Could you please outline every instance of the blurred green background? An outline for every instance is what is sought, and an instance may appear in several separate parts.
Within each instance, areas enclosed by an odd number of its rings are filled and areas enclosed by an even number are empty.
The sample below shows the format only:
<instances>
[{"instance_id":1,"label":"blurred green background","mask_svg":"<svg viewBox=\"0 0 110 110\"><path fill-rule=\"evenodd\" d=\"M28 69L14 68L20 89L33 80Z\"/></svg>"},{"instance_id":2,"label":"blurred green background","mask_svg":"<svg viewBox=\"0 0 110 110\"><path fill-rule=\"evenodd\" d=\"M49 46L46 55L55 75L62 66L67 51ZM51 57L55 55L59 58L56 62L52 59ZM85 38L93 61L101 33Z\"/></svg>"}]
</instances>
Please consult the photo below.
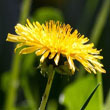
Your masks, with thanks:
<instances>
[{"instance_id":1,"label":"blurred green background","mask_svg":"<svg viewBox=\"0 0 110 110\"><path fill-rule=\"evenodd\" d=\"M39 58L33 54L19 56L13 52L15 45L14 43L10 43L5 41L8 33L14 33L14 26L19 22L23 25L28 17L32 21L38 21L43 24L44 22L52 19L56 21L58 20L64 23L69 24L73 27L73 30L76 29L82 34L90 38L90 42L94 42L97 49L102 49L101 55L105 57L102 61L107 72L106 74L99 75L89 74L84 71L80 64L78 65L80 69L76 73L75 75L71 76L64 76L59 74L55 74L55 76L47 105L47 110L79 110L84 103L87 98L98 83L102 80L103 84L95 94L90 102L87 107L87 110L102 110L102 106L106 110L110 110L110 51L110 44L109 46L110 40L110 0L0 0L0 110L37 110L34 108L38 108L48 79L40 74L40 69L37 69L39 62Z\"/></svg>"}]
</instances>

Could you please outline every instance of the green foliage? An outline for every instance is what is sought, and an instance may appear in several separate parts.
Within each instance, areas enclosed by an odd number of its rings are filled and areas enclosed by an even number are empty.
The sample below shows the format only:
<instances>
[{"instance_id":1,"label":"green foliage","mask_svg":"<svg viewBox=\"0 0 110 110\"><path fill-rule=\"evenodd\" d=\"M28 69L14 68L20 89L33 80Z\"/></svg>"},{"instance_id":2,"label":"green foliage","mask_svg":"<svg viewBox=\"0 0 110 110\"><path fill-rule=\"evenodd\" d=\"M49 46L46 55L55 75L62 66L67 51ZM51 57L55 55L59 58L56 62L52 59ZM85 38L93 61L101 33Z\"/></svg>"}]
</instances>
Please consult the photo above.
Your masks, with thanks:
<instances>
[{"instance_id":1,"label":"green foliage","mask_svg":"<svg viewBox=\"0 0 110 110\"><path fill-rule=\"evenodd\" d=\"M96 81L95 77L94 77L91 75L88 76L83 78L80 78L76 80L76 81L67 86L64 90L62 94L64 95L64 101L63 99L62 104L66 106L68 108L65 110L80 110L80 109L84 103L85 101L85 99L86 101L89 95L90 95L93 90L93 89L96 85ZM87 107L86 106L86 110L100 110L99 107L98 100L98 96L97 98L98 93L96 92L90 101Z\"/></svg>"},{"instance_id":2,"label":"green foliage","mask_svg":"<svg viewBox=\"0 0 110 110\"><path fill-rule=\"evenodd\" d=\"M58 106L56 101L54 100L49 100L47 106L47 110L57 110Z\"/></svg>"},{"instance_id":3,"label":"green foliage","mask_svg":"<svg viewBox=\"0 0 110 110\"><path fill-rule=\"evenodd\" d=\"M107 96L104 108L104 110L109 110L110 108L110 90Z\"/></svg>"},{"instance_id":4,"label":"green foliage","mask_svg":"<svg viewBox=\"0 0 110 110\"><path fill-rule=\"evenodd\" d=\"M88 98L85 102L83 106L82 106L80 110L85 110L85 109L87 106L89 102L93 96L100 84L99 83L96 87L95 89L94 87L94 89Z\"/></svg>"},{"instance_id":5,"label":"green foliage","mask_svg":"<svg viewBox=\"0 0 110 110\"><path fill-rule=\"evenodd\" d=\"M33 70L35 70L33 65L35 60L35 56L36 57L34 53L32 54L26 55L24 56L24 60L22 64L22 74L25 75L28 73L32 75L36 72Z\"/></svg>"},{"instance_id":6,"label":"green foliage","mask_svg":"<svg viewBox=\"0 0 110 110\"><path fill-rule=\"evenodd\" d=\"M33 92L32 87L35 88L33 89L39 88L39 84L36 84L31 87L30 86L31 83L29 81L29 76L31 76L26 74L29 73L33 75L32 73L36 73L36 71L34 71L34 63L36 59L36 62L38 57L32 54L27 55L22 58L23 60L22 65L21 62L21 57L15 54L12 63L12 69L8 72L3 73L1 80L2 90L5 91L5 92L8 97L6 97L7 101L5 106L7 107L10 106L10 101L13 109L14 107L16 110L34 110L34 108L38 108L40 99L41 99L40 94L37 90ZM62 95L64 99L62 102L63 105L66 106L66 110L79 110L90 95L97 83L96 79L93 75L89 75L89 76L76 79L73 83L69 84L64 90L62 94ZM107 20L109 10L110 2L109 0L104 0L104 2L101 9L99 12L95 22L94 25L91 36L91 40L90 41L95 43L95 45L97 45L99 41L102 32ZM63 22L64 20L62 12L58 9L50 7L43 7L36 10L31 18L32 18L32 21L39 21L40 23L44 23L45 21L52 20L59 21ZM94 0L92 1L88 0L87 5L86 3L85 11L83 14L83 18L81 21L81 26L82 30L87 31L89 26L91 26L87 24L90 24L95 11L99 2L99 0ZM102 89L98 88L98 92L97 90L87 106L86 110L101 110L102 104L101 102L100 104L100 100L103 100L103 96L99 94L103 94ZM22 107L15 107L15 102L17 95L17 88L13 88L15 87L13 86L9 89L9 84L10 86L14 80L16 85L16 82L22 89L27 103L24 107L20 102L21 106ZM21 11L21 16L19 22L23 24L26 20L28 13L29 13L30 5L31 4L30 0L24 0ZM58 108L57 102L54 100L49 100L47 107L47 110L57 110ZM71 74L71 71L68 70L67 66L63 65L65 66L60 66L59 69L55 69L58 73ZM109 110L110 108L110 91L105 102L104 110ZM43 65L42 74L45 74L45 70L47 72L49 71L47 67L45 69L45 65ZM81 68L79 73L77 74L82 74ZM19 82L18 80L20 80L20 84ZM100 72L99 75L101 76Z\"/></svg>"},{"instance_id":7,"label":"green foliage","mask_svg":"<svg viewBox=\"0 0 110 110\"><path fill-rule=\"evenodd\" d=\"M9 83L11 76L10 72L4 72L1 79L1 83L2 89L3 91L7 91L9 89L6 87L9 87L9 84L11 83Z\"/></svg>"},{"instance_id":8,"label":"green foliage","mask_svg":"<svg viewBox=\"0 0 110 110\"><path fill-rule=\"evenodd\" d=\"M23 105L25 106L16 107L15 110L31 110L33 109L29 109L31 108L27 105ZM35 110L34 108L33 110Z\"/></svg>"},{"instance_id":9,"label":"green foliage","mask_svg":"<svg viewBox=\"0 0 110 110\"><path fill-rule=\"evenodd\" d=\"M60 10L56 9L57 8L47 7L43 7L41 8L40 8L34 12L33 17L32 16L33 21L39 21L40 23L44 23L44 22L49 20L53 20L57 21L58 20L62 22L64 21L63 16Z\"/></svg>"}]
</instances>

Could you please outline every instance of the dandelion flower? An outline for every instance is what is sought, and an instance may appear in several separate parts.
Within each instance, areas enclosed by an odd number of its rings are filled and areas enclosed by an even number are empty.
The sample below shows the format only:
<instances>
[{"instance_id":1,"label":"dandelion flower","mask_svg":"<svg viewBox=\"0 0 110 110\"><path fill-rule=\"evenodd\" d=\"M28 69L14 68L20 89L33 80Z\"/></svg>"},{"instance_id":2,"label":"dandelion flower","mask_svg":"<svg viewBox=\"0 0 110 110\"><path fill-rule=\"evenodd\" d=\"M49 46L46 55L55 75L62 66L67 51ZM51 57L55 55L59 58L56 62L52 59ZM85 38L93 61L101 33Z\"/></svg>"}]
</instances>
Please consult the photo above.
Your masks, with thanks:
<instances>
[{"instance_id":1,"label":"dandelion flower","mask_svg":"<svg viewBox=\"0 0 110 110\"><path fill-rule=\"evenodd\" d=\"M21 49L20 54L26 54L30 53L35 52L36 55L39 56L41 55L40 62L43 63L46 58L50 59L54 59L55 65L57 66L59 62L61 55L67 58L68 63L70 68L73 72L74 74L75 70L75 67L74 60L76 60L81 63L84 67L89 73L93 72L96 73L96 71L103 72L101 73L106 73L106 71L102 68L103 66L104 65L100 63L99 64L98 59L103 59L103 57L99 55L101 50L98 50L95 48L93 43L88 43L89 39L83 35L82 35L76 30L75 29L73 33L72 30L71 25L67 24L68 25L62 24L58 21L56 22L52 20L49 21L44 24L40 24L39 22L33 22L33 24L32 25L28 19L27 18L27 22L26 26L19 24L18 23L15 27L15 31L17 35L14 35L9 33L7 39L5 40L12 42L16 42L18 43L16 46L15 50L23 46L25 46L25 47Z\"/></svg>"}]
</instances>

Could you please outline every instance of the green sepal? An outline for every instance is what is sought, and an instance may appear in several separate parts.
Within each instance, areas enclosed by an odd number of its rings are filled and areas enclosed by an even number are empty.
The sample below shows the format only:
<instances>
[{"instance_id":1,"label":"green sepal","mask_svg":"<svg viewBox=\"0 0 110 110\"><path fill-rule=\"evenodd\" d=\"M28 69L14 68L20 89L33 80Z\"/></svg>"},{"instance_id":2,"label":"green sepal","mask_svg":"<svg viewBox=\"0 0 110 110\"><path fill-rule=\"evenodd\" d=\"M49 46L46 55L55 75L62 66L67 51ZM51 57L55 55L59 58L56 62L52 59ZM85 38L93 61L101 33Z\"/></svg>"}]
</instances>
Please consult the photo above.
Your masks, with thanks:
<instances>
[{"instance_id":1,"label":"green sepal","mask_svg":"<svg viewBox=\"0 0 110 110\"><path fill-rule=\"evenodd\" d=\"M72 75L72 70L70 69L69 68L67 65L61 65L55 68L55 70L56 72L62 75Z\"/></svg>"},{"instance_id":2,"label":"green sepal","mask_svg":"<svg viewBox=\"0 0 110 110\"><path fill-rule=\"evenodd\" d=\"M40 72L44 77L49 75L53 70L53 65L51 64L47 65L45 61L42 63L40 63L39 67L38 65L38 70L40 68L41 69Z\"/></svg>"},{"instance_id":3,"label":"green sepal","mask_svg":"<svg viewBox=\"0 0 110 110\"><path fill-rule=\"evenodd\" d=\"M51 72L51 68L53 68L58 74L65 75L70 75L68 76L73 75L73 72L72 71L67 64L56 66L52 64L48 64L44 61L43 63L40 63L39 67L38 65L38 70L40 67L41 70L40 71L43 76L47 76L45 75L49 76L47 75Z\"/></svg>"}]
</instances>

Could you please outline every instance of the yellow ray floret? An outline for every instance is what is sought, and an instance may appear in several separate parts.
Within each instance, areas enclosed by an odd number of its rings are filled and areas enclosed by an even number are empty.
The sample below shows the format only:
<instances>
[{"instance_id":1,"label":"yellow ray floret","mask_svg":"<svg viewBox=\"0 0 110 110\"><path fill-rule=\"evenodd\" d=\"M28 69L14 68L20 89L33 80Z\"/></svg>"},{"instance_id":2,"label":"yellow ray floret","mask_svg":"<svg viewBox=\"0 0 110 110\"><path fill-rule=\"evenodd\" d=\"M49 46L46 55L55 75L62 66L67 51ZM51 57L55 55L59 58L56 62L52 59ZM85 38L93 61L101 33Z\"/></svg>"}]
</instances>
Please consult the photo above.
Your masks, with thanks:
<instances>
[{"instance_id":1,"label":"yellow ray floret","mask_svg":"<svg viewBox=\"0 0 110 110\"><path fill-rule=\"evenodd\" d=\"M95 48L93 43L88 44L89 39L83 35L82 35L76 30L75 29L73 33L70 25L68 23L67 25L59 23L59 21L55 22L51 20L52 21L46 22L47 23L41 25L39 22L33 22L33 24L32 25L28 19L27 18L27 22L26 26L19 24L16 25L15 28L17 35L9 34L6 40L12 42L18 42L17 46L16 46L15 50L23 46L28 46L24 48L18 53L22 54L26 54L30 53L35 52L36 55L42 55L40 61L41 62L43 62L47 57L50 59L54 59L55 64L58 65L59 59L60 61L60 56L62 55L67 58L68 63L74 74L75 70L74 60L75 60L79 61L84 67L87 71L91 73L91 71L95 73L96 73L96 70L103 73L107 73L106 72L102 67L103 67L103 64L99 63L98 60L99 59L103 59L103 57L99 55L101 50L98 50Z\"/></svg>"}]
</instances>

